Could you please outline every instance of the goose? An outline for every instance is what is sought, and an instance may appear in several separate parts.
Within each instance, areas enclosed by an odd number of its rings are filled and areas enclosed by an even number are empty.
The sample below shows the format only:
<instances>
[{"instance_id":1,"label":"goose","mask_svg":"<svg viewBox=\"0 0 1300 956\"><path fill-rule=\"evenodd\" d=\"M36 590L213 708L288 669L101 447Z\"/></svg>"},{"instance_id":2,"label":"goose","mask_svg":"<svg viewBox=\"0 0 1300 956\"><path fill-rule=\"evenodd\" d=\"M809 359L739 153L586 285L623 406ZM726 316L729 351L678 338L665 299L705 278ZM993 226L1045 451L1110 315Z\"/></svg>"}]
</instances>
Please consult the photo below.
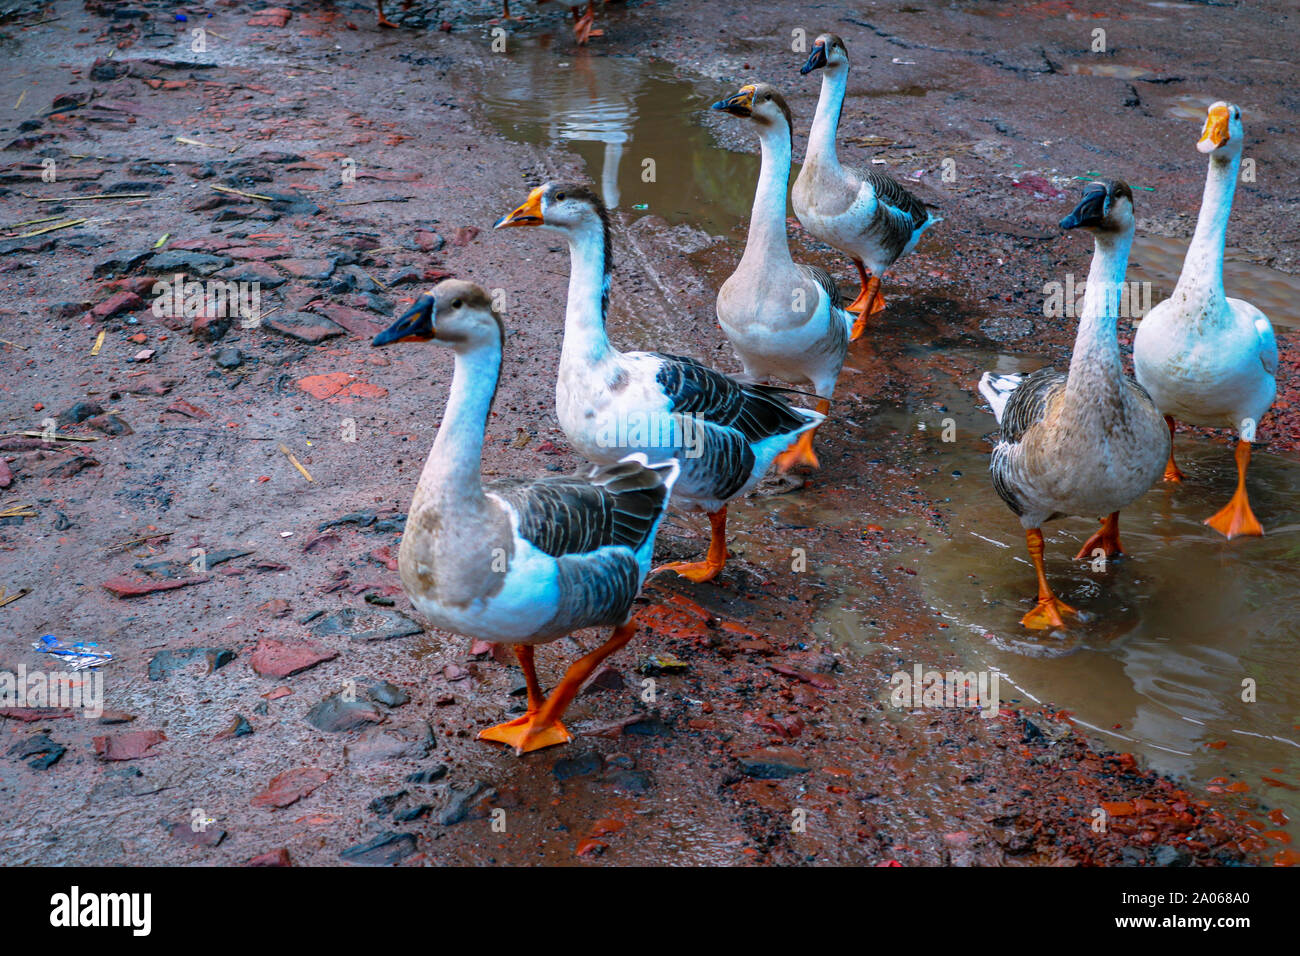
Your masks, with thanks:
<instances>
[{"instance_id":1,"label":"goose","mask_svg":"<svg viewBox=\"0 0 1300 956\"><path fill-rule=\"evenodd\" d=\"M583 683L600 662L629 642L637 629L629 611L650 568L654 541L680 468L675 459L653 464L640 454L570 477L481 479L481 457L485 428L498 385L504 337L503 323L481 286L448 278L423 295L393 325L373 338L375 347L410 340L447 345L455 354L448 405L412 499L397 560L403 587L417 610L435 626L462 635L512 645L527 682L528 704L525 716L479 732L478 738L507 744L520 754L571 740L560 719ZM613 627L608 641L570 666L560 684L544 698L534 668L534 647L584 628Z\"/></svg>"},{"instance_id":2,"label":"goose","mask_svg":"<svg viewBox=\"0 0 1300 956\"><path fill-rule=\"evenodd\" d=\"M683 471L674 491L674 502L687 511L704 511L710 519L711 537L706 559L695 562L672 562L655 570L670 570L697 583L713 580L725 565L727 504L752 491L780 453L823 420L822 413L789 405L779 388L741 382L688 358L647 351L621 352L610 343L606 328L611 265L609 213L595 192L586 185L550 182L532 191L526 201L496 223L494 228L544 226L565 234L570 248L571 269L556 393L557 418L575 450L595 462L610 463L634 451L679 459Z\"/></svg>"},{"instance_id":3,"label":"goose","mask_svg":"<svg viewBox=\"0 0 1300 956\"><path fill-rule=\"evenodd\" d=\"M1134 341L1135 375L1163 411L1172 438L1178 420L1195 425L1236 428L1239 438L1234 455L1238 474L1236 490L1227 504L1204 522L1230 539L1238 535L1262 535L1264 530L1251 509L1246 488L1246 476L1258 422L1274 403L1279 355L1272 324L1260 310L1245 301L1226 297L1223 281L1224 244L1245 136L1238 106L1220 101L1210 106L1197 150L1209 155L1209 168L1196 228L1172 296L1153 307L1140 323ZM1174 460L1172 450L1164 474L1165 481L1180 482L1183 476Z\"/></svg>"},{"instance_id":4,"label":"goose","mask_svg":"<svg viewBox=\"0 0 1300 956\"><path fill-rule=\"evenodd\" d=\"M745 249L738 268L723 284L717 296L717 318L743 365L747 376L757 381L780 380L812 386L818 397L816 410L825 416L846 356L854 317L844 310L833 278L823 269L795 263L791 257L786 229L786 200L792 154L792 117L785 99L768 84L746 85L737 93L712 105L713 109L755 121L761 145L761 169ZM776 458L777 467L786 472L796 465L820 466L812 445L815 429L802 434L796 444Z\"/></svg>"},{"instance_id":5,"label":"goose","mask_svg":"<svg viewBox=\"0 0 1300 956\"><path fill-rule=\"evenodd\" d=\"M893 178L874 172L841 165L837 154L836 137L850 69L846 47L839 37L828 33L817 37L812 52L800 72L804 75L818 69L824 70L819 99L809 137L805 161L790 196L797 217L810 234L852 258L859 274L862 290L847 310L858 315L851 336L854 341L862 335L867 317L886 308L880 289L880 275L913 249L926 230L943 220Z\"/></svg>"},{"instance_id":6,"label":"goose","mask_svg":"<svg viewBox=\"0 0 1300 956\"><path fill-rule=\"evenodd\" d=\"M574 18L574 32L578 45L586 45L591 36L603 36L603 31L594 27L595 17L594 0L556 0L559 4L570 8ZM585 5L586 9L584 13L579 14L579 10ZM550 0L538 0L539 5Z\"/></svg>"},{"instance_id":7,"label":"goose","mask_svg":"<svg viewBox=\"0 0 1300 956\"><path fill-rule=\"evenodd\" d=\"M1134 232L1133 202L1130 187L1118 180L1088 183L1076 208L1059 223L1063 229L1084 228L1094 235L1094 251L1068 375L1045 367L1026 376L985 373L978 385L1000 424L1000 435L989 462L995 491L1020 518L1039 583L1036 606L1021 619L1030 630L1064 626L1063 615L1078 613L1052 593L1044 571L1042 525L1049 520L1074 515L1106 515L1099 530L1080 549L1076 561L1093 555L1099 550L1109 558L1123 553L1118 525L1119 511L1143 494L1159 479L1171 442L1160 411L1146 390L1123 372L1117 332L1118 302Z\"/></svg>"}]
</instances>

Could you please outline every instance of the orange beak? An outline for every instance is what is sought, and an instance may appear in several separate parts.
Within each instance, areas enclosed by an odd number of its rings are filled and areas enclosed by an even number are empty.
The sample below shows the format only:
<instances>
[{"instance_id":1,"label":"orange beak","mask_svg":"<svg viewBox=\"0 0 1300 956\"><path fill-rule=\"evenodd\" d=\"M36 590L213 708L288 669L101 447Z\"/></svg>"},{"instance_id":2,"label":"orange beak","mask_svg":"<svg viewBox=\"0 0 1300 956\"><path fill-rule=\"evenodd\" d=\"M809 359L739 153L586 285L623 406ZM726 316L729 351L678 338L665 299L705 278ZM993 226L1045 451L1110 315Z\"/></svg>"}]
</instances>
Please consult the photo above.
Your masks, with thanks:
<instances>
[{"instance_id":1,"label":"orange beak","mask_svg":"<svg viewBox=\"0 0 1300 956\"><path fill-rule=\"evenodd\" d=\"M544 187L538 187L531 192L525 202L510 213L495 223L494 228L499 228L515 226L538 226L544 223L541 206L541 198Z\"/></svg>"},{"instance_id":2,"label":"orange beak","mask_svg":"<svg viewBox=\"0 0 1300 956\"><path fill-rule=\"evenodd\" d=\"M1217 105L1210 108L1201 137L1197 144L1198 150L1203 153L1208 153L1220 148L1228 142L1230 137L1228 109L1224 106Z\"/></svg>"}]
</instances>

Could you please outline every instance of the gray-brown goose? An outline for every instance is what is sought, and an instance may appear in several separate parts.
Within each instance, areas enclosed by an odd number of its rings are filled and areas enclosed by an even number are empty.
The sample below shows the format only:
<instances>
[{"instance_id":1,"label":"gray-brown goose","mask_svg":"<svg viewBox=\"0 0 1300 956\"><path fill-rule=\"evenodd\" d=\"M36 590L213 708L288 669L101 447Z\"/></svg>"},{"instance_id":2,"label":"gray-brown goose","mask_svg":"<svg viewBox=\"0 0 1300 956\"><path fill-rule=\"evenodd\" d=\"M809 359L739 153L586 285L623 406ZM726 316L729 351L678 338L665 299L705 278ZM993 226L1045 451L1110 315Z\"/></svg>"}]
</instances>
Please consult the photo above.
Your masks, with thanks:
<instances>
[{"instance_id":1,"label":"gray-brown goose","mask_svg":"<svg viewBox=\"0 0 1300 956\"><path fill-rule=\"evenodd\" d=\"M979 384L1001 427L990 463L993 487L1020 518L1038 579L1037 605L1022 617L1022 625L1034 629L1064 626L1064 615L1077 613L1052 593L1044 570L1042 524L1065 516L1105 516L1101 527L1084 545L1075 559L1089 557L1099 550L1108 557L1122 553L1118 528L1119 511L1146 492L1160 478L1169 448L1169 434L1161 414L1144 388L1123 373L1117 330L1118 306L1134 231L1132 191L1121 181L1090 182L1076 208L1060 223L1063 229L1084 228L1094 235L1094 251L1068 375L1046 367L1026 376L985 373Z\"/></svg>"},{"instance_id":2,"label":"gray-brown goose","mask_svg":"<svg viewBox=\"0 0 1300 956\"><path fill-rule=\"evenodd\" d=\"M481 481L481 457L485 428L496 391L502 359L503 326L484 289L471 283L448 279L418 299L409 311L373 340L376 347L407 340L430 341L451 347L456 357L447 408L413 497L397 559L403 586L417 610L435 626L459 634L513 646L528 683L528 711L522 717L480 732L479 738L507 743L520 754L571 739L559 720L585 680L603 659L626 644L636 632L630 608L650 568L654 541L680 468L674 460L651 464L640 454L578 476ZM533 647L588 627L613 627L613 634L605 644L573 664L551 695L544 697L534 670Z\"/></svg>"}]
</instances>

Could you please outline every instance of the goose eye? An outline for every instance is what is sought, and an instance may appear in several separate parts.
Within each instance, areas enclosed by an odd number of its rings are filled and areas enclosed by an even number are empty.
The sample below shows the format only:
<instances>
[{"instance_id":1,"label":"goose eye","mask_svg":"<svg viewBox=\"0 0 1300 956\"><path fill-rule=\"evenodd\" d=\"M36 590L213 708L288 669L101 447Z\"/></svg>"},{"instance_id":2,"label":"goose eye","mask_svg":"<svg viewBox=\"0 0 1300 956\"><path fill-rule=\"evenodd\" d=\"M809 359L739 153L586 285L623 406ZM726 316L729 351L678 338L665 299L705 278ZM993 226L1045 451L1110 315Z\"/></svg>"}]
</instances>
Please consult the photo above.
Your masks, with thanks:
<instances>
[{"instance_id":1,"label":"goose eye","mask_svg":"<svg viewBox=\"0 0 1300 956\"><path fill-rule=\"evenodd\" d=\"M560 202L566 198L565 193L560 192L555 195L555 201Z\"/></svg>"},{"instance_id":2,"label":"goose eye","mask_svg":"<svg viewBox=\"0 0 1300 956\"><path fill-rule=\"evenodd\" d=\"M770 101L772 98L771 94L767 94L763 97L765 101Z\"/></svg>"},{"instance_id":3,"label":"goose eye","mask_svg":"<svg viewBox=\"0 0 1300 956\"><path fill-rule=\"evenodd\" d=\"M459 299L457 299L452 302L452 308L459 309L462 305L462 301Z\"/></svg>"}]
</instances>

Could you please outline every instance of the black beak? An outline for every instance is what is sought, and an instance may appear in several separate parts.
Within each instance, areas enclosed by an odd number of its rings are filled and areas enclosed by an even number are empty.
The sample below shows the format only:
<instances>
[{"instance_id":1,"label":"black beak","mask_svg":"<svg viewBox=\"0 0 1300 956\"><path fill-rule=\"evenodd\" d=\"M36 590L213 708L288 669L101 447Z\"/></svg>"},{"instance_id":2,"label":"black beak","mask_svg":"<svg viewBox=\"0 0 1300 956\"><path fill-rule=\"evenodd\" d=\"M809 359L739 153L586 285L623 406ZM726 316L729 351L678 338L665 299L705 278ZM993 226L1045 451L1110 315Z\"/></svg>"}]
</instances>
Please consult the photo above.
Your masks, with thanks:
<instances>
[{"instance_id":1,"label":"black beak","mask_svg":"<svg viewBox=\"0 0 1300 956\"><path fill-rule=\"evenodd\" d=\"M807 60L800 70L800 75L806 75L814 70L825 67L828 63L824 44L815 44L812 52Z\"/></svg>"},{"instance_id":2,"label":"black beak","mask_svg":"<svg viewBox=\"0 0 1300 956\"><path fill-rule=\"evenodd\" d=\"M1088 188L1073 211L1061 220L1059 224L1062 229L1067 230L1082 227L1094 227L1102 225L1105 217L1107 202L1107 194L1104 188L1097 186Z\"/></svg>"},{"instance_id":3,"label":"black beak","mask_svg":"<svg viewBox=\"0 0 1300 956\"><path fill-rule=\"evenodd\" d=\"M376 335L372 341L372 346L382 346L408 339L427 341L433 339L435 332L433 322L434 298L427 293L419 296L409 310L394 322L390 327Z\"/></svg>"},{"instance_id":4,"label":"black beak","mask_svg":"<svg viewBox=\"0 0 1300 956\"><path fill-rule=\"evenodd\" d=\"M745 117L751 116L752 93L744 92L739 92L723 100L713 103L711 109L724 111L736 116Z\"/></svg>"}]
</instances>

